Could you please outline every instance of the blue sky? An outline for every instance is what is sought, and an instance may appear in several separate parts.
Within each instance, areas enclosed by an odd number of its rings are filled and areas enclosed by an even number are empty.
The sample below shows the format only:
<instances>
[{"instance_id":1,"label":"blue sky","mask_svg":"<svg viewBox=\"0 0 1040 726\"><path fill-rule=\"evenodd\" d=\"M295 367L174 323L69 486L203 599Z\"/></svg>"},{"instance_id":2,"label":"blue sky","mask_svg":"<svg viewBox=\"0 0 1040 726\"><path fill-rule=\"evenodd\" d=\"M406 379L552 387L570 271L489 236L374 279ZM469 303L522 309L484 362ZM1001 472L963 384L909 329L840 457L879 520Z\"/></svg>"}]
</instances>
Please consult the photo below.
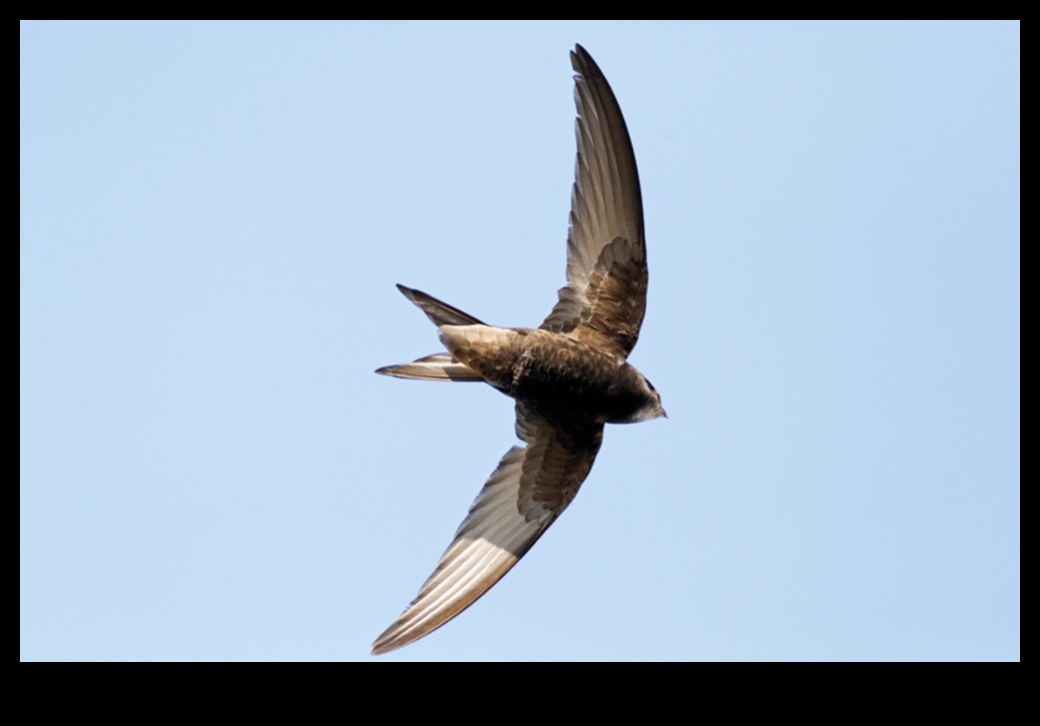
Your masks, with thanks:
<instances>
[{"instance_id":1,"label":"blue sky","mask_svg":"<svg viewBox=\"0 0 1040 726\"><path fill-rule=\"evenodd\" d=\"M1018 660L1020 638L1020 28L1017 23L30 23L21 24L20 46L20 657L24 660L364 660L391 661L392 660ZM401 613L446 546L472 499L514 439L511 401L485 386L416 383L374 376L373 369L439 350L435 328L393 286L404 282L500 326L537 325L563 285L567 212L574 165L572 75L567 53L576 41L594 56L613 85L631 132L641 173L651 276L647 315L632 361L661 391L670 419L610 428L594 469L574 503L507 578L455 621L415 645L373 660L370 642Z\"/></svg>"}]
</instances>

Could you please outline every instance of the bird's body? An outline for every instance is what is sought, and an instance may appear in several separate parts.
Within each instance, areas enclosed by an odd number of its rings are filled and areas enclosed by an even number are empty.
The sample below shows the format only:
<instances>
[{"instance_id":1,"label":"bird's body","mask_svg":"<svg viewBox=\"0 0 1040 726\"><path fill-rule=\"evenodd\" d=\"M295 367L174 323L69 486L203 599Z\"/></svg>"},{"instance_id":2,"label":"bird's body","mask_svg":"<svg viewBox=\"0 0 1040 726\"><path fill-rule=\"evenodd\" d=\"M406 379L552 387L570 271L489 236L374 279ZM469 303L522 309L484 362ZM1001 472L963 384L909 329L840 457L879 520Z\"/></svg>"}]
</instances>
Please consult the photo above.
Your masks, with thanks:
<instances>
[{"instance_id":1,"label":"bird's body","mask_svg":"<svg viewBox=\"0 0 1040 726\"><path fill-rule=\"evenodd\" d=\"M473 326L441 326L441 338L452 357L478 373L484 381L503 393L528 406L531 410L549 421L562 423L574 418L584 423L627 423L642 419L639 414L648 408L653 411L654 397L648 394L641 375L622 358L565 335L540 329Z\"/></svg>"},{"instance_id":2,"label":"bird's body","mask_svg":"<svg viewBox=\"0 0 1040 726\"><path fill-rule=\"evenodd\" d=\"M420 308L437 327L446 350L408 363L378 369L379 374L421 380L485 382L516 400L516 434L527 445L510 448L484 486L437 567L403 615L375 641L373 653L383 653L408 644L447 622L491 588L523 555L566 508L589 473L600 446L605 423L634 423L665 415L658 393L642 374L625 361L637 341L646 306L647 273L639 180L628 132L615 97L597 65L580 45L570 56L575 70L578 153L568 241L568 285L559 291L559 301L539 328L494 327L421 291L398 285L401 292Z\"/></svg>"}]
</instances>

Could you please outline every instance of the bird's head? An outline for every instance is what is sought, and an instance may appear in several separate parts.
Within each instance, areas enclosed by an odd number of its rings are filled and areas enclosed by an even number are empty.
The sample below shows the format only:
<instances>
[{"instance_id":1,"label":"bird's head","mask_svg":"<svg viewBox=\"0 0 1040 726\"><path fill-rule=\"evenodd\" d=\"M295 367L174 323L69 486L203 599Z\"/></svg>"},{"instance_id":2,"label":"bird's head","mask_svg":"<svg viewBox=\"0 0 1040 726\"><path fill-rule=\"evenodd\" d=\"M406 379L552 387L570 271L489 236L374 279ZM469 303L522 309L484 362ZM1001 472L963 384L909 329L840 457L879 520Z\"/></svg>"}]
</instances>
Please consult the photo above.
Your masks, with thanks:
<instances>
[{"instance_id":1,"label":"bird's head","mask_svg":"<svg viewBox=\"0 0 1040 726\"><path fill-rule=\"evenodd\" d=\"M660 395L648 379L627 363L626 363L615 382L616 387L612 393L625 403L620 410L616 411L613 417L606 419L612 423L635 423L650 420L661 417L667 417Z\"/></svg>"},{"instance_id":2,"label":"bird's head","mask_svg":"<svg viewBox=\"0 0 1040 726\"><path fill-rule=\"evenodd\" d=\"M646 377L641 375L641 383L644 388L645 402L637 411L632 422L636 422L650 420L661 417L667 418L667 414L662 404L660 395L654 387Z\"/></svg>"}]
</instances>

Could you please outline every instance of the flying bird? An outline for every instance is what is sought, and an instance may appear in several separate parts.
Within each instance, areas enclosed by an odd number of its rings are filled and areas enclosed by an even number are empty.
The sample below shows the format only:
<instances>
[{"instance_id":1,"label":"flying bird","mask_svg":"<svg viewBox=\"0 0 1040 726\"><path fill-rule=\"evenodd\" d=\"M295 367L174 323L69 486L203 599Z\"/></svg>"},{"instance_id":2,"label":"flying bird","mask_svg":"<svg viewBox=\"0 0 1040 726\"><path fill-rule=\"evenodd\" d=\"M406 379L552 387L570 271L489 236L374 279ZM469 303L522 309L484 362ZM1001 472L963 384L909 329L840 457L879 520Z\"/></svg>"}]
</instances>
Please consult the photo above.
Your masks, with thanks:
<instances>
[{"instance_id":1,"label":"flying bird","mask_svg":"<svg viewBox=\"0 0 1040 726\"><path fill-rule=\"evenodd\" d=\"M376 373L408 379L486 383L516 400L516 434L526 445L510 448L485 484L434 571L405 612L373 644L373 655L389 652L421 638L462 612L501 579L564 511L588 475L601 444L605 423L633 423L665 416L660 397L649 381L626 360L636 343L645 311L648 280L641 195L634 152L618 102L598 65L580 44L570 55L575 77L577 159L572 195L567 248L567 285L559 290L557 303L539 328L504 328L490 325L423 292L398 285L399 290L436 325L445 350L408 363L380 368Z\"/></svg>"}]
</instances>

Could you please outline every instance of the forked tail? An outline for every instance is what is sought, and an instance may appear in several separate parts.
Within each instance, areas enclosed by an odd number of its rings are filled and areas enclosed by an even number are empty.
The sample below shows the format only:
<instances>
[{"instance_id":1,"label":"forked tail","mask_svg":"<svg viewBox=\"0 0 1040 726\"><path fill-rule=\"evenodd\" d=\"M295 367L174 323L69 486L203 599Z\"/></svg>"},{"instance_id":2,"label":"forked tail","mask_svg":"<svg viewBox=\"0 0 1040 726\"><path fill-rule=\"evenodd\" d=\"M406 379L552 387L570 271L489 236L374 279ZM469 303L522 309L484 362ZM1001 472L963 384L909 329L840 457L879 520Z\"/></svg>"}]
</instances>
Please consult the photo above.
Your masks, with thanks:
<instances>
[{"instance_id":1,"label":"forked tail","mask_svg":"<svg viewBox=\"0 0 1040 726\"><path fill-rule=\"evenodd\" d=\"M410 363L387 366L377 369L375 373L406 379L467 382L483 380L479 374L456 360L447 351L426 356ZM485 325L480 320L423 292L397 284L398 289L410 300L423 311L432 322L439 327L445 325Z\"/></svg>"}]
</instances>

